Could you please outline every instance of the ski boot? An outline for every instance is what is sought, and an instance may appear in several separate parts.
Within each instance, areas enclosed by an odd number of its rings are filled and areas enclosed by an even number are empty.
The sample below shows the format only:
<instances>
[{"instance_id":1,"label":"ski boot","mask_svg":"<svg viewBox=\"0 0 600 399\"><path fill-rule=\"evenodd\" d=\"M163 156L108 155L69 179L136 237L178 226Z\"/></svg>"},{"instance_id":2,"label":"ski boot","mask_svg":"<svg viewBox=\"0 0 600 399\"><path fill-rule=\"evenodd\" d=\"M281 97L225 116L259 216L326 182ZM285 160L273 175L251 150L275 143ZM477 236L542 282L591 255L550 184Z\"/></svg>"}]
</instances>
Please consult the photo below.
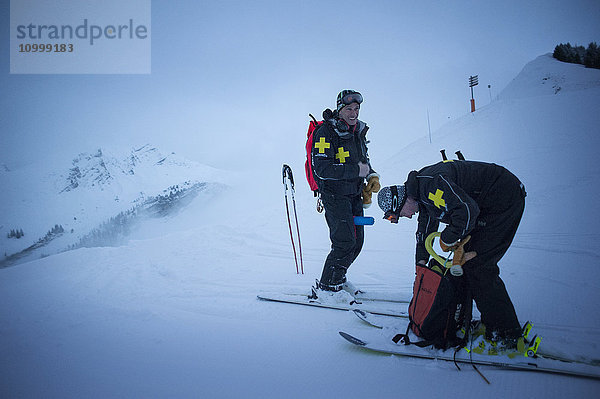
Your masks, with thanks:
<instances>
[{"instance_id":1,"label":"ski boot","mask_svg":"<svg viewBox=\"0 0 600 399\"><path fill-rule=\"evenodd\" d=\"M533 327L532 323L528 321L523 325L521 336L511 339L499 339L494 336L486 338L485 333L485 326L479 322L479 326L472 327L473 331L472 334L474 342L479 342L472 351L479 354L494 355L503 354L512 359L520 355L527 357L533 358L537 357L537 352L542 338L536 335L532 335L531 331Z\"/></svg>"},{"instance_id":2,"label":"ski boot","mask_svg":"<svg viewBox=\"0 0 600 399\"><path fill-rule=\"evenodd\" d=\"M512 359L518 356L525 356L525 344L523 336L515 339L493 340L487 339L482 336L477 340L478 342L477 346L473 348L473 352L478 354L495 356L500 355L505 355Z\"/></svg>"},{"instance_id":3,"label":"ski boot","mask_svg":"<svg viewBox=\"0 0 600 399\"><path fill-rule=\"evenodd\" d=\"M343 284L331 285L323 284L317 280L315 286L311 287L311 293L309 296L309 300L326 304L338 304L342 303L351 305L360 304L351 294L343 289Z\"/></svg>"},{"instance_id":4,"label":"ski boot","mask_svg":"<svg viewBox=\"0 0 600 399\"><path fill-rule=\"evenodd\" d=\"M542 338L537 335L530 337L532 328L533 328L533 324L528 320L524 325L522 330L522 334L526 345L524 356L526 357L530 357L534 358L537 357L537 351L541 342Z\"/></svg>"},{"instance_id":5,"label":"ski boot","mask_svg":"<svg viewBox=\"0 0 600 399\"><path fill-rule=\"evenodd\" d=\"M495 356L498 355L505 355L512 359L518 356L526 356L526 341L522 334L518 337L514 338L502 338L495 332L487 333L485 325L479 321L476 321L472 327L472 340L474 345L473 352L478 354Z\"/></svg>"},{"instance_id":6,"label":"ski boot","mask_svg":"<svg viewBox=\"0 0 600 399\"><path fill-rule=\"evenodd\" d=\"M346 279L345 280L344 284L343 282L343 287L342 289L348 292L354 297L360 294L364 294L364 291L360 290L356 286Z\"/></svg>"}]
</instances>

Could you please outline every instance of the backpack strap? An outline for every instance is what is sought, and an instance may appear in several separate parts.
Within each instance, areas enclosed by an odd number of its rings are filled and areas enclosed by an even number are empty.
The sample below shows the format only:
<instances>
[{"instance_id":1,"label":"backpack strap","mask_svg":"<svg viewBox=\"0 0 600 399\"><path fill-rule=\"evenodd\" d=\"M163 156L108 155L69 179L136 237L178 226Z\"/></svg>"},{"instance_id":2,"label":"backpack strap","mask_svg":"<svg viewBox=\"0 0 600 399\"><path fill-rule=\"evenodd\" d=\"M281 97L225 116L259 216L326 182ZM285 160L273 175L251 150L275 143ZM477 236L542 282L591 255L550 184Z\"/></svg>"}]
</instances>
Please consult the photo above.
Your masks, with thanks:
<instances>
[{"instance_id":1,"label":"backpack strap","mask_svg":"<svg viewBox=\"0 0 600 399\"><path fill-rule=\"evenodd\" d=\"M406 334L398 334L393 337L392 340L395 344L401 343L405 345L414 345L422 348L434 345L434 341L428 340L413 342L410 339L408 333Z\"/></svg>"},{"instance_id":2,"label":"backpack strap","mask_svg":"<svg viewBox=\"0 0 600 399\"><path fill-rule=\"evenodd\" d=\"M434 344L434 341L428 340L414 342L410 341L409 332L413 323L410 320L405 334L397 334L391 339L395 344L401 343L405 345L414 345L420 347L426 347Z\"/></svg>"}]
</instances>

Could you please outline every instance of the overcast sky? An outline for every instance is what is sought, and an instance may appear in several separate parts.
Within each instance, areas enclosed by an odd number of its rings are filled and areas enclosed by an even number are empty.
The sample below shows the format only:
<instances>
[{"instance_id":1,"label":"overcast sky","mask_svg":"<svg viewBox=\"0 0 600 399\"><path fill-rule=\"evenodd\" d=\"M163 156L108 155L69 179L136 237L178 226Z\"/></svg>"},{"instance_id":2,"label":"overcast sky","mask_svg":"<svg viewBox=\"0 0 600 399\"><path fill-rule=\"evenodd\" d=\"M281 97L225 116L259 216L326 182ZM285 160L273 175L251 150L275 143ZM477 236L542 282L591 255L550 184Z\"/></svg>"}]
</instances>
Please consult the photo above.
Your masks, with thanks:
<instances>
[{"instance_id":1,"label":"overcast sky","mask_svg":"<svg viewBox=\"0 0 600 399\"><path fill-rule=\"evenodd\" d=\"M334 106L337 93L343 89L356 89L364 95L360 118L370 124L370 137L380 156L391 156L396 148L428 134L427 111L434 131L447 121L470 112L468 76L479 75L479 85L474 89L477 107L485 106L517 75L524 65L541 55L552 52L559 42L586 45L593 41L600 43L600 1L581 1L379 1L152 1L152 70L150 75L9 75L9 0L1 0L0 101L0 162L12 168L54 152L69 157L104 146L139 146L151 142L166 152L172 150L192 159L221 167L238 167L257 157L272 157L278 161L302 157L309 112L319 116L324 108Z\"/></svg>"}]
</instances>

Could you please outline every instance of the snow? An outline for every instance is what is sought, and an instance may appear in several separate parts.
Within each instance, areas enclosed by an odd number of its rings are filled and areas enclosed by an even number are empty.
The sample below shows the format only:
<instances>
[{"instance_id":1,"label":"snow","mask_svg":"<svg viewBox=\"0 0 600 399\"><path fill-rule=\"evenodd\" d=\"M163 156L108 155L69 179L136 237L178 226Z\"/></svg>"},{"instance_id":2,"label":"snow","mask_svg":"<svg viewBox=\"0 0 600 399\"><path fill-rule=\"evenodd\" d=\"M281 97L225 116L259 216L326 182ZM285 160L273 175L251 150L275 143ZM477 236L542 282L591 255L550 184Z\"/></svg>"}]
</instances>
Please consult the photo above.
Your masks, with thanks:
<instances>
[{"instance_id":1,"label":"snow","mask_svg":"<svg viewBox=\"0 0 600 399\"><path fill-rule=\"evenodd\" d=\"M39 250L19 258L17 262L58 252L75 243L103 222L135 207L150 206L149 202L158 195L165 195L172 191L172 186L181 189L188 188L196 183L205 183L213 191L217 191L216 186L227 180L227 173L201 164L183 159L173 153L165 155L156 148L146 144L138 148L125 150L113 149L108 146L79 154L69 162L41 160L19 169L0 172L0 183L6 193L0 213L0 253L10 255L20 252L33 245L58 223L67 233L56 238ZM22 229L26 235L20 239L7 239L6 234L13 229ZM200 190L205 197L208 193L206 189Z\"/></svg>"},{"instance_id":2,"label":"snow","mask_svg":"<svg viewBox=\"0 0 600 399\"><path fill-rule=\"evenodd\" d=\"M305 273L296 275L284 207L279 158L258 169L221 174L217 171L170 169L171 177L156 183L148 194L186 180L226 183L228 187L197 196L187 207L165 217L146 219L120 247L80 248L0 269L0 397L99 397L330 398L444 397L450 393L466 397L597 397L600 383L594 380L480 367L491 383L490 387L468 366L459 373L451 363L377 355L352 346L336 334L341 330L367 335L378 332L347 312L257 301L259 291L308 288L318 278L329 247L328 232L322 215L317 214L303 174L303 148L298 148L297 158L285 160L294 169ZM525 214L513 245L499 266L520 319L555 325L577 326L586 332L583 346L588 357L600 357L599 341L588 337L600 338L600 255L595 208L600 189L600 169L597 164L600 86L600 71L557 62L546 54L530 62L493 103L446 125L432 135L413 143L402 143L401 133L370 130L372 162L384 185L403 184L409 171L439 161L442 147L451 155L459 148L467 159L485 160L506 166L525 183L528 194ZM367 227L364 251L349 271L349 277L356 286L379 291L409 293L412 285L415 220L404 220L395 226L384 221L376 204L366 211L377 219L375 225ZM34 198L37 190L43 190L45 201L64 199L39 177L47 175L26 170L0 170L1 182L12 190L2 199L2 225L18 220L34 226L39 218L56 223L62 214L89 214L98 199L111 202L108 210L88 220L98 222L115 212L112 194L90 187L81 193L81 208L65 210L76 202L48 203L46 208L18 207L20 197ZM137 183L120 181L123 204L133 200L128 194L141 190ZM377 159L378 149L391 143L398 146L397 155L389 159ZM6 183L17 176L22 187ZM297 126L297 134L303 134L307 126ZM9 220L7 209L19 216Z\"/></svg>"}]
</instances>

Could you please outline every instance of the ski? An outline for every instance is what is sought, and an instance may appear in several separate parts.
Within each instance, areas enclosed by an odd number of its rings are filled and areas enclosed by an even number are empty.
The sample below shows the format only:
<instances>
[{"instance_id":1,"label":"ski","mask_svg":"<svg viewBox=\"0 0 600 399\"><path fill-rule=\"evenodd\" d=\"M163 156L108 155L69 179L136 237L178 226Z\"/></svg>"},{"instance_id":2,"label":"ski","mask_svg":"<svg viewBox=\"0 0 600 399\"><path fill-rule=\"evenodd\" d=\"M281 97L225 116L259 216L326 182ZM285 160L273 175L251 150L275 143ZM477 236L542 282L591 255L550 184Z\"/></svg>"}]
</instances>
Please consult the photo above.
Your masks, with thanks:
<instances>
[{"instance_id":1,"label":"ski","mask_svg":"<svg viewBox=\"0 0 600 399\"><path fill-rule=\"evenodd\" d=\"M364 311L362 310L356 309L352 312L360 319L373 327L380 329L382 329L387 326L392 327L391 325L387 325L385 317Z\"/></svg>"},{"instance_id":2,"label":"ski","mask_svg":"<svg viewBox=\"0 0 600 399\"><path fill-rule=\"evenodd\" d=\"M403 294L401 293L382 290L361 289L351 288L345 285L343 289L351 294L355 299L359 301L382 302L388 302L408 305L410 302L412 293ZM305 290L296 290L289 288L279 293L297 296L310 296L312 292ZM268 292L269 295L274 293Z\"/></svg>"},{"instance_id":3,"label":"ski","mask_svg":"<svg viewBox=\"0 0 600 399\"><path fill-rule=\"evenodd\" d=\"M360 291L352 295L358 300L378 302L385 302L409 304L411 299L400 295L396 295L391 293L381 292L374 291L374 292L369 291L365 292Z\"/></svg>"},{"instance_id":4,"label":"ski","mask_svg":"<svg viewBox=\"0 0 600 399\"><path fill-rule=\"evenodd\" d=\"M408 305L406 302L398 302L386 300L373 300L357 299L346 301L337 301L328 297L312 299L310 294L302 293L262 293L256 296L260 300L284 303L304 305L329 309L349 311L350 310L360 310L371 314L398 317L408 317L407 309Z\"/></svg>"},{"instance_id":5,"label":"ski","mask_svg":"<svg viewBox=\"0 0 600 399\"><path fill-rule=\"evenodd\" d=\"M391 318L375 314L359 309L354 309L353 312L358 318L370 325L379 329L383 329L394 330L400 332L406 331L407 326L407 322L398 320L398 318ZM554 353L557 352L544 347L545 345L541 343L541 347L537 350L536 354L545 358L564 362L579 363L595 366L600 366L600 360L596 359L590 359L579 356L569 356L564 353ZM568 327L550 326L545 326L534 328L539 331L543 338L547 336L551 340L554 330L554 335L561 337L561 340L564 340L564 330ZM529 322L527 326L533 326ZM575 336L575 333L570 334Z\"/></svg>"},{"instance_id":6,"label":"ski","mask_svg":"<svg viewBox=\"0 0 600 399\"><path fill-rule=\"evenodd\" d=\"M461 349L455 353L452 349L444 351L428 347L423 348L413 345L396 344L391 339L384 336L365 338L360 338L345 332L338 332L344 339L353 344L372 351L408 357L437 360L475 365L489 366L506 369L531 371L600 379L600 367L581 363L560 361L539 356L535 358L523 357L512 358L502 355L493 356L487 355L481 355Z\"/></svg>"}]
</instances>

